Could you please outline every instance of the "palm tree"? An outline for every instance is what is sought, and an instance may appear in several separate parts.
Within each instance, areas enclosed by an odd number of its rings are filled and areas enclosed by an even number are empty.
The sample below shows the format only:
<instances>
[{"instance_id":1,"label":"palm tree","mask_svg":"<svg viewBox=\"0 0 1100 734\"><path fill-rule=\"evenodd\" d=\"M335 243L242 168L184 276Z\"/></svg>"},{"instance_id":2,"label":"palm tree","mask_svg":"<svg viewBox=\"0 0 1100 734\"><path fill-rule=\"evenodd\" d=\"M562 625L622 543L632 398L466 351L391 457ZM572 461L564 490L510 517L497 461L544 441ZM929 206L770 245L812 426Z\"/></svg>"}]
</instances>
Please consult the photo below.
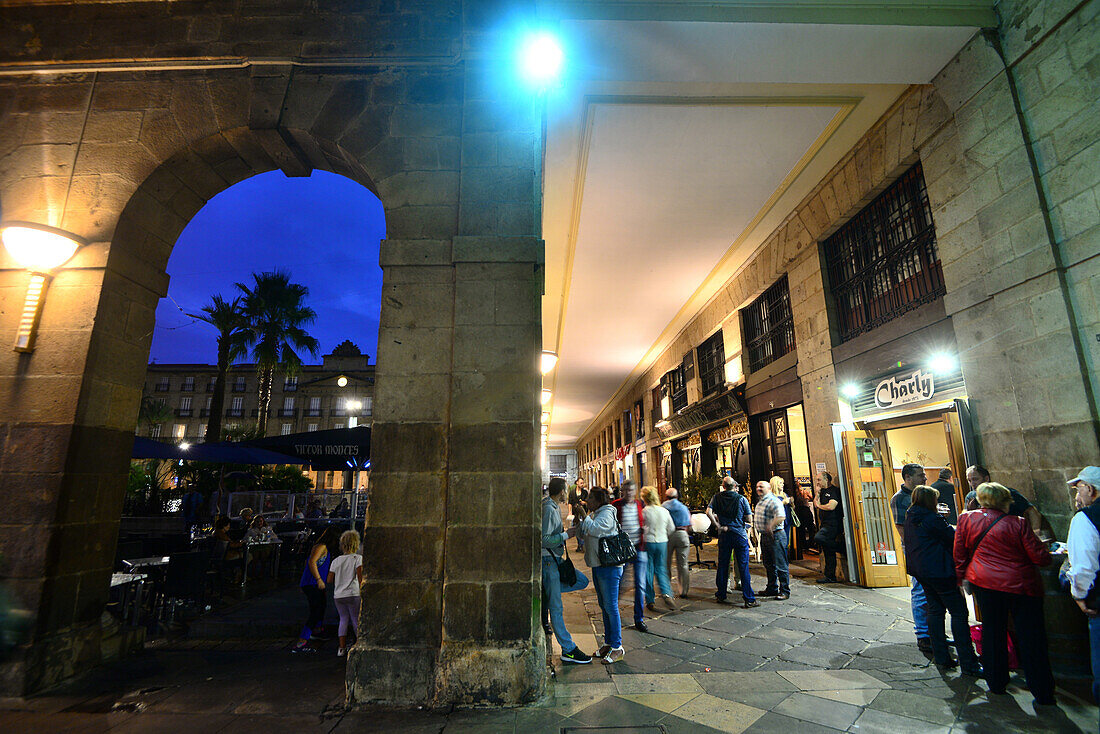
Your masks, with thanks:
<instances>
[{"instance_id":1,"label":"palm tree","mask_svg":"<svg viewBox=\"0 0 1100 734\"><path fill-rule=\"evenodd\" d=\"M302 363L297 350L304 350L315 357L318 352L318 341L304 329L316 319L315 310L303 304L310 291L305 285L290 283L290 274L283 271L254 274L251 288L242 283L235 284L241 294L243 312L247 320L248 342L259 373L259 407L257 423L258 436L265 436L271 396L273 377L277 368L291 376L298 374Z\"/></svg>"},{"instance_id":2,"label":"palm tree","mask_svg":"<svg viewBox=\"0 0 1100 734\"><path fill-rule=\"evenodd\" d=\"M150 430L153 425L162 424L166 422L170 419L172 412L166 401L149 396L143 396L139 408L139 424L145 424Z\"/></svg>"},{"instance_id":3,"label":"palm tree","mask_svg":"<svg viewBox=\"0 0 1100 734\"><path fill-rule=\"evenodd\" d=\"M199 319L217 328L217 372L207 425L206 441L221 441L223 410L228 368L235 361L246 354L248 337L247 323L243 313L240 296L228 302L219 295L214 295L210 303L202 308L203 315L195 315Z\"/></svg>"}]
</instances>

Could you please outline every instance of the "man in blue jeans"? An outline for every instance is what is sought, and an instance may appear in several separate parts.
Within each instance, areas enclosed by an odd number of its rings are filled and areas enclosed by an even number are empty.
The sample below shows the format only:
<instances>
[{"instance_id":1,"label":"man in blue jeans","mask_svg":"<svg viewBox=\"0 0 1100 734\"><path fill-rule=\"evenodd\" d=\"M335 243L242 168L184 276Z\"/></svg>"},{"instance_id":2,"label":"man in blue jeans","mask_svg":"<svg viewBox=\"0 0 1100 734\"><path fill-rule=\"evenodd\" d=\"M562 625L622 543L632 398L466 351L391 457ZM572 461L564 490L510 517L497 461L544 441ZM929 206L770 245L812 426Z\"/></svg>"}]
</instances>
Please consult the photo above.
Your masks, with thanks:
<instances>
[{"instance_id":1,"label":"man in blue jeans","mask_svg":"<svg viewBox=\"0 0 1100 734\"><path fill-rule=\"evenodd\" d=\"M637 549L635 558L626 565L632 569L634 589L634 628L640 632L648 632L648 628L644 620L645 591L648 559L644 539L644 503L636 497L636 488L633 481L627 480L621 485L621 497L613 502L621 528Z\"/></svg>"},{"instance_id":2,"label":"man in blue jeans","mask_svg":"<svg viewBox=\"0 0 1100 734\"><path fill-rule=\"evenodd\" d=\"M716 576L716 598L719 603L726 603L731 555L736 562L745 608L759 607L752 590L749 569L749 546L747 528L752 519L752 511L746 498L737 491L739 484L731 477L724 477L722 484L722 490L714 495L707 509L708 516L719 532L718 545L718 564Z\"/></svg>"},{"instance_id":3,"label":"man in blue jeans","mask_svg":"<svg viewBox=\"0 0 1100 734\"><path fill-rule=\"evenodd\" d=\"M1100 602L1098 598L1096 582L1100 564L1100 501L1100 466L1089 466L1082 469L1078 476L1068 482L1069 486L1075 489L1075 505L1080 510L1071 520L1067 541L1070 567L1066 574L1070 583L1071 596L1088 619L1094 699L1100 703Z\"/></svg>"},{"instance_id":4,"label":"man in blue jeans","mask_svg":"<svg viewBox=\"0 0 1100 734\"><path fill-rule=\"evenodd\" d=\"M782 502L773 492L769 482L761 480L755 484L758 499L753 519L754 527L760 539L762 560L767 574L767 585L759 596L771 596L781 601L787 600L790 596L787 536L785 529L785 511Z\"/></svg>"},{"instance_id":5,"label":"man in blue jeans","mask_svg":"<svg viewBox=\"0 0 1100 734\"><path fill-rule=\"evenodd\" d=\"M542 574L543 596L546 601L553 631L562 651L561 658L563 662L577 664L587 664L591 662L591 657L580 650L573 641L564 623L560 578L558 566L566 539L574 537L576 532L574 528L564 531L559 504L565 500L566 490L566 483L564 479L556 477L550 480L548 496L543 500L542 531Z\"/></svg>"},{"instance_id":6,"label":"man in blue jeans","mask_svg":"<svg viewBox=\"0 0 1100 734\"><path fill-rule=\"evenodd\" d=\"M926 475L922 466L911 463L903 466L902 471L903 486L891 497L890 504L899 537L904 538L905 515L911 503L912 489L925 484ZM911 591L911 608L914 621L914 631L917 638L917 647L923 652L931 654L932 648L927 618L926 601L923 589L917 579L910 577L912 582Z\"/></svg>"}]
</instances>

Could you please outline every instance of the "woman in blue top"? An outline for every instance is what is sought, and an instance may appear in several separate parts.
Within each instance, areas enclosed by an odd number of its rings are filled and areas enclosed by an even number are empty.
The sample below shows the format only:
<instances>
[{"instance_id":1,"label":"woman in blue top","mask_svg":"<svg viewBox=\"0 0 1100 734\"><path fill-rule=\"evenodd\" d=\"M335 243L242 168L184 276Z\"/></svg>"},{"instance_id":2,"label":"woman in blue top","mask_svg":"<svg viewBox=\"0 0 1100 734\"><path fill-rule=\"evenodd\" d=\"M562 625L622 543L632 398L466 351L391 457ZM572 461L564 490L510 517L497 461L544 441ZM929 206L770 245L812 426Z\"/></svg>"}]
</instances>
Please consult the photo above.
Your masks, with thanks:
<instances>
[{"instance_id":1,"label":"woman in blue top","mask_svg":"<svg viewBox=\"0 0 1100 734\"><path fill-rule=\"evenodd\" d=\"M309 615L292 652L313 651L308 643L313 633L320 625L324 617L326 606L325 581L333 555L331 550L339 541L339 532L335 526L328 526L311 549L299 584L309 604Z\"/></svg>"}]
</instances>

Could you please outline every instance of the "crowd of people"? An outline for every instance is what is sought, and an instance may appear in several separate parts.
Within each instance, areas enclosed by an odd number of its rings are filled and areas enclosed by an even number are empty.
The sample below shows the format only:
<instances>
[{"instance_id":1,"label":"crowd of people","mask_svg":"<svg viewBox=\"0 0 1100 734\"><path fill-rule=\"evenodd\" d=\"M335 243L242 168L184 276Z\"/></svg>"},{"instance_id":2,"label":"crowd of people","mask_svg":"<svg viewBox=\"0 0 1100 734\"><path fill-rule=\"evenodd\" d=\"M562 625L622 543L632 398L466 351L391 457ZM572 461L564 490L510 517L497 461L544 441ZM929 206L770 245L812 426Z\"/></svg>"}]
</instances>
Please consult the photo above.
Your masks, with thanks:
<instances>
[{"instance_id":1,"label":"crowd of people","mask_svg":"<svg viewBox=\"0 0 1100 734\"><path fill-rule=\"evenodd\" d=\"M1043 606L1044 589L1038 569L1051 563L1052 531L1036 507L1015 490L993 481L987 468L970 465L965 474L970 490L961 513L957 510L951 469L943 469L930 485L922 465L907 464L901 468L902 485L889 502L911 584L911 599L917 647L942 669L959 668L963 675L985 678L991 695L1005 694L1009 680L1009 629L1036 706L1054 705L1054 679L1049 658ZM670 487L661 500L655 487L636 488L629 479L620 485L617 499L604 487L587 488L582 478L568 494L564 479L552 479L543 506L543 583L549 615L548 624L561 646L563 662L615 664L625 658L618 598L628 570L633 577L633 629L647 633L645 610L656 611L657 596L665 610L676 610L672 566L682 599L693 589L687 554L695 527L692 512ZM753 504L733 477L726 476L703 510L716 537L718 554L714 596L716 603L728 604L731 565L744 609L758 607L763 597L785 602L791 595L788 549L793 522L791 503L780 477L755 482ZM1069 482L1079 511L1070 524L1068 559L1061 573L1064 585L1088 619L1094 676L1100 679L1100 590L1095 582L1100 568L1100 467L1090 466ZM573 644L563 619L559 573L566 541L572 538L591 569L603 624L604 644L591 656ZM812 503L819 515L814 540L821 554L823 572L817 583L838 584L837 555L845 551L843 494L827 471L817 475ZM767 581L763 589L754 593L750 571L753 534ZM972 597L980 616L980 655L975 651L966 594ZM564 530L559 505L568 502L572 526ZM622 543L628 543L633 553L612 553ZM949 616L952 642L944 629ZM1100 683L1094 683L1094 692L1100 701Z\"/></svg>"}]
</instances>

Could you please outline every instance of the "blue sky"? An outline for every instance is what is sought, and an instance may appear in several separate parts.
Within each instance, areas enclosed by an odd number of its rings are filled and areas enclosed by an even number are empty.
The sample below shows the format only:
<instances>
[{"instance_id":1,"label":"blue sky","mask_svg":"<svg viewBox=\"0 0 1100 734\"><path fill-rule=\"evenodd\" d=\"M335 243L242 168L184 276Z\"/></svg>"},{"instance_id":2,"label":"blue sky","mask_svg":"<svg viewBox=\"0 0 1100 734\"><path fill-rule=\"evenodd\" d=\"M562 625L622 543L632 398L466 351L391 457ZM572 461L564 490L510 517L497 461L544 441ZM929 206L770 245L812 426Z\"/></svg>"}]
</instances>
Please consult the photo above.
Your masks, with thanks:
<instances>
[{"instance_id":1,"label":"blue sky","mask_svg":"<svg viewBox=\"0 0 1100 734\"><path fill-rule=\"evenodd\" d=\"M293 280L310 288L308 302L318 314L310 332L320 341L320 354L329 353L341 340L350 339L375 361L382 275L378 262L379 241L386 236L382 204L371 192L347 178L316 170L310 178L287 178L277 170L242 181L211 199L186 227L177 242L169 262L169 297L160 300L149 361L160 363L213 363L217 357L214 328L181 312L197 313L218 292L228 299L236 295L235 282L251 282L251 273L275 269L289 270Z\"/></svg>"}]
</instances>

